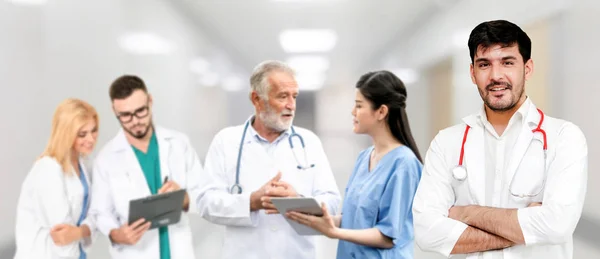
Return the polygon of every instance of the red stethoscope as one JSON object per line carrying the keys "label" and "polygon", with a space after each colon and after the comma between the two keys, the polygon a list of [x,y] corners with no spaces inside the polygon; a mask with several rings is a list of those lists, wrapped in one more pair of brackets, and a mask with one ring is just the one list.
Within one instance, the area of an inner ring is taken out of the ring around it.
{"label": "red stethoscope", "polygon": [[[459,160],[458,164],[452,171],[453,178],[459,181],[464,181],[467,177],[467,171],[465,166],[463,166],[464,150],[465,145],[470,127],[468,124],[465,129],[462,143],[461,147]],[[542,134],[543,138],[543,143],[544,159],[546,159],[547,145],[547,138],[545,130],[541,129],[544,119],[544,114],[539,108],[537,110],[541,116],[540,120],[536,128],[531,131],[534,133],[538,132]],[[523,197],[533,197],[540,193],[535,194],[527,194],[529,195],[521,194],[513,194],[511,190],[511,192],[514,196]],[[511,182],[511,186],[509,187],[512,191],[512,179]],[[514,175],[513,178],[514,181]]]}

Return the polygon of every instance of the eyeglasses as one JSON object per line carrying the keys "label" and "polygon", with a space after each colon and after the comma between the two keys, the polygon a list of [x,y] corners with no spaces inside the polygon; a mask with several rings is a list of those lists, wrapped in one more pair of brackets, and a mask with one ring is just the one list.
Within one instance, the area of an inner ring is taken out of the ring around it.
{"label": "eyeglasses", "polygon": [[126,112],[118,113],[116,117],[123,123],[127,123],[132,121],[134,116],[140,119],[147,117],[149,113],[149,107],[150,106],[146,105],[137,109],[133,112]]}

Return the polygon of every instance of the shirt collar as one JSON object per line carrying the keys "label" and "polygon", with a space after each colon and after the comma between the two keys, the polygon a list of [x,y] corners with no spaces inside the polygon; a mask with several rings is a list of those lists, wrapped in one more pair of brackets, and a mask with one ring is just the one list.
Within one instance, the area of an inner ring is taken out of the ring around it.
{"label": "shirt collar", "polygon": [[[252,124],[253,124],[256,115],[252,115],[245,123],[249,123],[248,128],[248,133],[251,137],[251,139],[256,141],[260,143],[269,143],[269,141],[263,137],[256,131]],[[272,142],[276,144],[284,138],[290,135],[291,133],[291,127],[287,129],[286,129],[279,137]]]}
{"label": "shirt collar", "polygon": [[[119,152],[124,150],[128,150],[131,146],[127,140],[125,134],[126,134],[122,127],[120,128],[117,134],[113,139],[111,143],[112,143],[112,150],[115,152]],[[170,141],[171,139],[175,138],[175,134],[170,130],[167,129],[160,126],[153,126],[153,137],[155,137],[158,142],[166,141]]]}
{"label": "shirt collar", "polygon": [[[531,103],[530,97],[526,97],[526,99],[519,109],[513,115],[509,121],[509,125],[515,123],[512,121],[516,120],[520,120],[523,125],[525,125],[525,122],[527,118],[530,109]],[[478,115],[477,116],[479,120],[479,122],[483,125],[485,125],[486,121],[488,124],[489,122],[486,115],[485,109],[485,105],[486,104],[482,105]]]}

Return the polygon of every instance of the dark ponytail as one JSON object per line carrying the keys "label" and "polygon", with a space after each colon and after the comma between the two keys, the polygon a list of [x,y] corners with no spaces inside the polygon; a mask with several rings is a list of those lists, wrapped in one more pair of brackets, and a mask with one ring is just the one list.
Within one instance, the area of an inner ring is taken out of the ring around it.
{"label": "dark ponytail", "polygon": [[388,106],[388,114],[387,121],[393,136],[401,143],[410,148],[421,163],[422,159],[411,132],[406,111],[406,103],[407,93],[404,84],[399,78],[389,71],[378,71],[376,72],[370,72],[362,76],[357,83],[356,86],[364,97],[372,103],[373,109],[377,109],[384,105]]}

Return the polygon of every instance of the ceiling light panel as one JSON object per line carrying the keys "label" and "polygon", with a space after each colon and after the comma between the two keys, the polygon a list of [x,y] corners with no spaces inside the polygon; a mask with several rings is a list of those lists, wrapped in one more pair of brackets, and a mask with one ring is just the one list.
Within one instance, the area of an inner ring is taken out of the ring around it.
{"label": "ceiling light panel", "polygon": [[328,29],[296,29],[294,30],[285,30],[279,34],[279,38],[281,46],[285,52],[293,53],[329,52],[334,48],[337,42],[337,35],[334,30]]}

